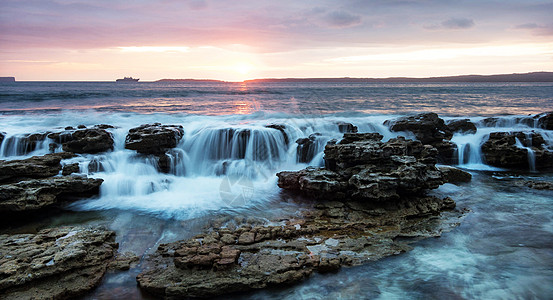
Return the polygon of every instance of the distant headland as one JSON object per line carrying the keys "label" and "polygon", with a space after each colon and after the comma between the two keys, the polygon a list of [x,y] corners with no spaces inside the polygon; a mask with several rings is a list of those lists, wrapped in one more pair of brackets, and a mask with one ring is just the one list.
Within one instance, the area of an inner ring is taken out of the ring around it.
{"label": "distant headland", "polygon": [[[292,83],[297,82],[301,83],[314,82],[319,82],[323,83],[327,82],[342,83],[427,83],[436,82],[440,83],[447,82],[553,82],[553,72],[532,72],[528,73],[499,74],[495,75],[463,75],[453,76],[431,77],[418,78],[412,77],[399,77],[377,78],[355,78],[351,77],[329,78],[270,78],[245,80],[244,83]],[[225,82],[225,81],[209,79],[162,79],[154,82],[173,82],[196,83],[210,83]]]}
{"label": "distant headland", "polygon": [[0,82],[15,82],[15,77],[0,77]]}

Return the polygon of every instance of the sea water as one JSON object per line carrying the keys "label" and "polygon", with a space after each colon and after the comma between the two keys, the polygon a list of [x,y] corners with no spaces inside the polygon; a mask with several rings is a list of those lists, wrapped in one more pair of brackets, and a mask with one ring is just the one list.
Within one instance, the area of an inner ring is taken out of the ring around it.
{"label": "sea water", "polygon": [[[106,153],[80,155],[62,163],[79,163],[80,173],[104,180],[98,197],[69,204],[61,214],[46,216],[30,226],[36,227],[78,224],[103,224],[116,231],[122,251],[132,251],[140,255],[154,252],[159,243],[191,237],[218,217],[254,217],[268,220],[277,217],[293,216],[299,205],[282,195],[276,184],[276,173],[283,170],[299,170],[309,165],[320,166],[324,164],[323,153],[325,142],[343,136],[337,124],[344,122],[357,126],[360,132],[379,132],[386,140],[399,135],[413,136],[407,133],[390,132],[383,121],[418,112],[435,112],[445,119],[468,118],[476,124],[477,132],[468,134],[456,133],[451,141],[458,146],[458,165],[474,174],[473,182],[459,186],[447,184],[432,192],[440,196],[449,196],[456,200],[459,208],[469,211],[459,227],[439,238],[416,243],[412,252],[363,266],[343,269],[336,274],[314,276],[301,284],[281,290],[263,291],[236,297],[308,299],[325,297],[351,299],[363,298],[400,299],[432,298],[543,299],[553,294],[553,205],[550,192],[535,191],[513,186],[512,181],[522,179],[553,180],[552,174],[536,173],[531,150],[528,154],[528,171],[511,172],[487,165],[479,148],[491,132],[532,131],[542,134],[548,148],[553,149],[553,133],[540,128],[528,115],[553,110],[553,83],[334,84],[330,83],[138,83],[134,84],[59,82],[17,82],[0,85],[0,131],[7,135],[0,147],[0,159],[19,159],[48,153],[50,140],[45,139],[30,147],[23,142],[25,134],[61,131],[66,126],[109,124],[115,141],[114,150]],[[154,122],[184,126],[184,137],[170,153],[170,173],[160,173],[155,157],[142,155],[124,148],[125,136],[130,128]],[[109,274],[92,296],[144,297],[135,288],[134,273]],[[299,163],[296,140],[317,133],[309,161]],[[285,134],[267,125],[282,125]]]}

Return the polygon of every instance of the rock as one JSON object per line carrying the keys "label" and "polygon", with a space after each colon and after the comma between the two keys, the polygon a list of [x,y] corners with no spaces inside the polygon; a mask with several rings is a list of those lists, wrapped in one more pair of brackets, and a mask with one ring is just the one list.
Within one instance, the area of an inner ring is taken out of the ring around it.
{"label": "rock", "polygon": [[43,179],[23,180],[16,183],[6,184],[0,185],[0,212],[26,211],[39,209],[69,200],[75,200],[79,197],[84,197],[94,195],[99,192],[99,187],[103,181],[102,179],[97,179],[75,176],[64,176],[62,177],[54,177]]}
{"label": "rock", "polygon": [[128,270],[136,265],[140,259],[137,255],[131,252],[126,252],[124,253],[118,253],[114,260],[110,262],[109,267],[110,270],[116,270],[123,271]]}
{"label": "rock", "polygon": [[451,183],[463,183],[470,182],[473,176],[469,173],[457,168],[449,166],[439,166],[438,168],[439,170],[442,174],[446,182]]}
{"label": "rock", "polygon": [[373,201],[384,201],[396,199],[403,195],[413,195],[420,194],[429,189],[433,189],[444,183],[442,175],[435,166],[437,152],[435,148],[425,145],[418,141],[407,140],[402,137],[392,139],[387,142],[381,142],[382,136],[376,133],[366,133],[362,134],[346,133],[341,141],[336,144],[327,144],[325,151],[326,168],[309,168],[294,172],[281,172],[277,174],[279,187],[298,192],[317,199],[351,199]]}
{"label": "rock", "polygon": [[548,112],[540,114],[539,114],[533,117],[538,120],[537,122],[539,127],[549,130],[553,130],[553,112]]}
{"label": "rock", "polygon": [[455,133],[472,134],[476,133],[477,129],[474,123],[473,123],[468,119],[459,119],[455,120],[450,120],[447,124],[447,126],[451,132]]}
{"label": "rock", "polygon": [[99,284],[117,248],[115,241],[115,233],[101,228],[62,227],[42,230],[35,234],[0,235],[0,293],[3,299],[65,299],[79,296],[89,291]]}
{"label": "rock", "polygon": [[538,169],[545,169],[553,167],[553,152],[544,147],[545,142],[541,134],[533,132],[491,132],[488,139],[482,146],[482,152],[487,163],[494,166],[512,168],[529,168],[529,156],[527,148],[517,147],[517,138],[524,147],[529,147],[532,151],[535,158],[535,167]]}
{"label": "rock", "polygon": [[444,164],[458,164],[458,156],[457,152],[458,148],[456,144],[446,140],[443,141],[434,143],[432,146],[436,148],[438,152],[437,159],[438,162]]}
{"label": "rock", "polygon": [[135,150],[140,153],[145,154],[162,154],[168,149],[176,147],[178,143],[182,138],[184,133],[183,127],[179,125],[162,125],[158,122],[153,124],[147,124],[134,128],[130,129],[125,141],[125,148],[128,149]]}
{"label": "rock", "polygon": [[0,132],[0,147],[5,137],[6,133],[4,132]]}
{"label": "rock", "polygon": [[289,141],[289,138],[285,130],[286,128],[286,126],[285,125],[275,124],[269,124],[264,127],[271,128],[275,129],[279,131],[280,131],[283,136],[285,144],[288,145]]}
{"label": "rock", "polygon": [[35,156],[27,159],[6,161],[0,161],[0,182],[16,181],[25,178],[44,178],[57,175],[62,168],[60,163],[61,159],[65,159],[73,157],[74,155],[70,153],[56,153],[54,154],[49,154],[42,156]]}
{"label": "rock", "polygon": [[115,126],[107,124],[97,124],[99,125],[95,125],[94,127],[100,129],[109,129],[116,128]]}
{"label": "rock", "polygon": [[433,113],[424,113],[413,116],[405,117],[390,121],[385,121],[384,124],[390,126],[390,130],[395,132],[402,131],[408,131],[413,133],[419,141],[420,141],[424,144],[433,144],[452,137],[452,133],[446,125],[443,119],[439,118],[437,114]]}
{"label": "rock", "polygon": [[[454,201],[448,198],[423,197],[415,199],[402,199],[394,203],[380,203],[377,207],[374,203],[332,202],[320,201],[316,207],[298,211],[300,220],[279,219],[285,224],[277,226],[272,225],[244,226],[231,230],[227,226],[214,228],[210,233],[193,237],[189,239],[159,246],[156,252],[144,258],[142,265],[145,269],[136,278],[141,289],[160,298],[171,299],[181,299],[191,297],[209,297],[294,283],[305,279],[313,273],[334,271],[343,266],[357,265],[410,250],[407,239],[395,239],[399,237],[424,237],[439,236],[442,230],[450,230],[453,225],[437,222],[434,216],[442,210],[454,207]],[[235,243],[236,235],[240,235],[239,242]]]}
{"label": "rock", "polygon": [[77,128],[80,129],[86,129],[86,126],[84,125],[78,125]]}
{"label": "rock", "polygon": [[317,138],[322,135],[319,133],[313,133],[307,138],[301,138],[295,141],[298,145],[297,150],[297,158],[299,163],[309,163],[314,157],[318,149]]}
{"label": "rock", "polygon": [[67,152],[82,153],[88,153],[92,154],[100,152],[104,152],[113,149],[114,142],[112,134],[103,129],[94,128],[90,129],[77,130],[72,133],[70,139],[62,144],[62,149]]}
{"label": "rock", "polygon": [[523,180],[519,180],[521,181],[516,181],[515,184],[517,186],[523,186],[534,189],[539,190],[553,190],[553,182],[543,181]]}
{"label": "rock", "polygon": [[68,164],[63,166],[62,171],[62,175],[65,176],[69,175],[73,173],[78,173],[80,172],[79,163],[74,163],[72,164]]}
{"label": "rock", "polygon": [[357,133],[358,131],[358,130],[357,126],[354,126],[353,124],[345,122],[339,122],[337,123],[339,131],[342,133]]}

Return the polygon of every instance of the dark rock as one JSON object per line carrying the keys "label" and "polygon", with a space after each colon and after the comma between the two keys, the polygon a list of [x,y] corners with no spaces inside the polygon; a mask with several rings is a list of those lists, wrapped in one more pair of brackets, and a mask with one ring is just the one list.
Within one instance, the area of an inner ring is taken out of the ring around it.
{"label": "dark rock", "polygon": [[289,141],[289,138],[285,130],[286,129],[285,125],[275,124],[269,124],[264,127],[271,128],[275,129],[279,131],[280,131],[283,136],[285,144],[288,145]]}
{"label": "dark rock", "polygon": [[319,133],[313,133],[307,138],[301,138],[295,141],[298,145],[297,150],[297,158],[299,163],[309,163],[314,157],[317,152],[318,148],[318,143],[317,139],[322,135]]}
{"label": "dark rock", "polygon": [[385,121],[384,124],[390,126],[390,130],[397,132],[400,131],[408,131],[413,133],[419,141],[420,141],[424,144],[433,144],[452,137],[452,133],[446,125],[443,119],[439,118],[437,114],[433,113],[424,113],[413,116],[405,117],[390,121]]}
{"label": "dark rock", "polygon": [[77,128],[80,129],[86,129],[86,126],[84,125],[78,125]]}
{"label": "dark rock", "polygon": [[470,182],[473,176],[469,173],[457,168],[449,166],[441,166],[437,168],[439,169],[439,170],[442,174],[446,182],[451,183],[463,183]]}
{"label": "dark rock", "polygon": [[108,124],[97,124],[99,125],[95,125],[94,127],[100,129],[111,129],[116,127]]}
{"label": "dark rock", "polygon": [[524,147],[530,147],[534,154],[535,158],[535,167],[538,169],[545,169],[553,167],[553,152],[544,147],[545,142],[541,134],[533,132],[494,132],[489,135],[488,140],[482,146],[482,152],[487,163],[494,166],[512,168],[529,168],[528,150],[517,146],[517,138]]}
{"label": "dark rock", "polygon": [[71,126],[68,126],[63,129],[67,130],[75,130],[75,128]]}
{"label": "dark rock", "polygon": [[538,119],[538,126],[545,129],[549,130],[553,130],[553,112],[548,112],[546,113],[539,114],[535,116],[534,115],[534,119]]}
{"label": "dark rock", "polygon": [[112,150],[114,142],[112,134],[103,129],[95,129],[91,129],[77,130],[71,133],[71,139],[61,145],[64,151],[78,153],[92,153],[90,154]]}
{"label": "dark rock", "polygon": [[108,264],[116,252],[115,233],[101,228],[90,228],[64,227],[62,228],[46,229],[34,234],[0,235],[0,293],[3,299],[65,299],[79,296],[91,290],[99,284],[106,271]]}
{"label": "dark rock", "polygon": [[76,200],[80,197],[86,197],[98,194],[100,185],[104,180],[75,176],[65,176],[61,177],[54,177],[43,179],[24,180],[16,183],[6,184],[0,185],[0,212],[26,211],[39,209],[70,200]]}
{"label": "dark rock", "polygon": [[456,120],[450,120],[447,124],[447,126],[451,132],[456,133],[458,132],[463,133],[468,133],[472,134],[476,133],[477,129],[474,123],[473,123],[468,119],[458,119]]}
{"label": "dark rock", "polygon": [[435,143],[431,146],[433,146],[436,148],[438,152],[437,159],[438,162],[444,164],[455,164],[459,163],[458,160],[458,148],[456,144],[446,140],[443,140],[445,141]]}
{"label": "dark rock", "polygon": [[72,164],[68,164],[63,166],[62,171],[62,175],[65,176],[69,175],[73,173],[79,173],[80,170],[79,165],[78,163],[74,163]]}
{"label": "dark rock", "polygon": [[0,132],[0,147],[5,137],[6,133],[2,132]]}
{"label": "dark rock", "polygon": [[134,128],[130,129],[125,141],[125,148],[133,150],[143,154],[162,154],[168,149],[176,147],[178,143],[182,138],[184,133],[183,127],[179,125],[162,125],[158,122],[153,124],[147,124]]}
{"label": "dark rock", "polygon": [[57,175],[62,168],[60,162],[61,160],[73,157],[74,155],[70,153],[57,153],[53,154],[49,154],[42,156],[35,156],[27,159],[6,161],[0,161],[0,182],[16,181],[25,178],[43,178]]}
{"label": "dark rock", "polygon": [[437,152],[435,148],[427,145],[423,145],[418,141],[407,140],[402,137],[392,139],[385,143],[380,141],[382,136],[376,133],[368,133],[362,134],[346,133],[341,141],[337,144],[327,144],[325,151],[326,168],[309,168],[294,172],[281,172],[277,174],[279,178],[278,185],[282,188],[299,192],[310,197],[321,199],[351,199],[375,201],[384,201],[396,199],[403,195],[413,195],[420,194],[429,189],[433,189],[444,183],[442,175],[435,166]]}
{"label": "dark rock", "polygon": [[339,131],[342,133],[357,133],[358,131],[358,130],[357,126],[352,125],[354,124],[343,122],[339,122],[337,123]]}

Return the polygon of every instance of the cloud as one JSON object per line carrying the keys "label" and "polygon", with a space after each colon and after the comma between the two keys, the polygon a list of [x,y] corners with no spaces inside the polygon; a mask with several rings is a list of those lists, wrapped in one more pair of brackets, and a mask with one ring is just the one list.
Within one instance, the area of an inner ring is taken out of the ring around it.
{"label": "cloud", "polygon": [[523,23],[525,24],[520,24],[514,27],[516,29],[529,30],[533,35],[542,36],[548,36],[553,35],[553,24],[549,24],[545,25],[543,24],[529,23]]}
{"label": "cloud", "polygon": [[458,30],[459,29],[467,29],[471,28],[475,26],[475,22],[471,19],[465,18],[451,18],[442,22],[438,25],[435,24],[433,25],[424,26],[425,29],[433,30],[446,29]]}
{"label": "cloud", "polygon": [[359,15],[355,15],[345,11],[334,11],[327,14],[323,17],[323,22],[330,27],[339,28],[344,28],[353,27],[358,25],[362,23],[362,19]]}

